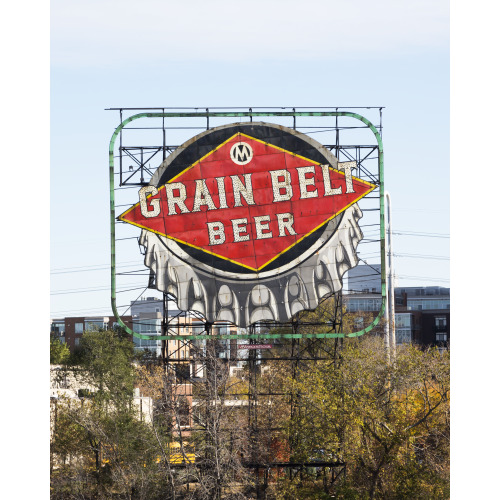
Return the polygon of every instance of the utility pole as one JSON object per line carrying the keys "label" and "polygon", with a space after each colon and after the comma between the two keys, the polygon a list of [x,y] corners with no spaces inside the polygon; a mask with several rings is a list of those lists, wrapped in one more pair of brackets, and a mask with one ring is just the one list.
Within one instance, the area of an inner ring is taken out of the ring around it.
{"label": "utility pole", "polygon": [[391,213],[391,202],[389,193],[385,192],[386,208],[385,212],[386,216],[386,239],[387,243],[385,260],[386,258],[387,286],[387,306],[385,310],[385,318],[386,322],[385,329],[385,345],[388,352],[388,358],[389,362],[394,362],[396,357],[395,315],[394,281],[393,253],[392,238]]}

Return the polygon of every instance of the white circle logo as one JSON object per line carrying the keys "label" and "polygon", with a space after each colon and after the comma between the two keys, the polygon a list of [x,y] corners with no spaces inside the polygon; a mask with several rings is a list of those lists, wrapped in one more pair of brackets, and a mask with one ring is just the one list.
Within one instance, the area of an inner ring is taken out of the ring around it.
{"label": "white circle logo", "polygon": [[230,155],[231,159],[235,164],[242,165],[246,165],[252,160],[253,156],[253,151],[251,147],[248,143],[242,142],[238,142],[233,145],[230,151]]}

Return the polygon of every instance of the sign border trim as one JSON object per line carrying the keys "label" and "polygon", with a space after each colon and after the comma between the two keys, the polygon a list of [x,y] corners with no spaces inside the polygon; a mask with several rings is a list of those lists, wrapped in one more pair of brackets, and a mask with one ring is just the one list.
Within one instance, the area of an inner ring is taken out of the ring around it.
{"label": "sign border trim", "polygon": [[[160,113],[144,112],[129,116],[118,125],[111,137],[108,150],[109,162],[110,203],[111,269],[111,302],[113,314],[121,327],[128,333],[138,338],[150,340],[166,340],[223,339],[260,339],[283,338],[349,338],[361,336],[371,331],[381,320],[385,311],[387,300],[386,278],[385,219],[384,166],[384,152],[381,134],[373,124],[366,118],[358,113],[343,111],[325,111],[317,112],[313,111],[287,112],[250,112],[164,112]],[[286,334],[199,335],[163,335],[155,336],[139,334],[128,327],[123,321],[117,309],[116,300],[116,253],[115,230],[114,173],[114,152],[115,142],[122,129],[131,122],[143,118],[216,117],[233,117],[237,118],[246,117],[299,117],[297,116],[310,117],[350,117],[361,121],[372,131],[377,141],[379,152],[378,161],[379,171],[380,240],[381,266],[381,309],[370,325],[359,331],[350,333]]]}

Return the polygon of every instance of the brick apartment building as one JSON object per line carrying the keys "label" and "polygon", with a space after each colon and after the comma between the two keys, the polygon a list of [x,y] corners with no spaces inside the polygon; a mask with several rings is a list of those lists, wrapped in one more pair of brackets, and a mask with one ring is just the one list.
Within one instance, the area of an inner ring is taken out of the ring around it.
{"label": "brick apartment building", "polygon": [[[427,286],[423,287],[395,287],[395,306],[396,340],[398,344],[411,342],[421,345],[435,345],[439,347],[449,346],[450,340],[450,288],[436,286]],[[344,294],[344,302],[347,312],[352,313],[359,312],[378,313],[381,306],[380,266],[371,266],[361,265],[348,272],[348,287],[349,293]]]}
{"label": "brick apartment building", "polygon": [[[78,346],[84,331],[90,331],[102,329],[111,329],[119,325],[114,316],[83,316],[79,317],[68,317],[57,319],[51,319],[51,335],[57,336],[60,341],[67,344],[71,352]],[[132,316],[124,316],[121,318],[128,327],[132,328]]]}

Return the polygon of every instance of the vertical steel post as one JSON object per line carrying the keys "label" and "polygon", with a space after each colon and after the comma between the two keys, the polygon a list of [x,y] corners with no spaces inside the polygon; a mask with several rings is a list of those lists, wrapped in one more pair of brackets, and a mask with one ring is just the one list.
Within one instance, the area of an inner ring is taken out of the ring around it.
{"label": "vertical steel post", "polygon": [[[384,346],[386,357],[387,366],[391,364],[391,339],[390,320],[389,307],[387,306],[384,311]],[[381,256],[381,260],[385,262],[386,269],[386,273],[390,273],[390,261],[388,253],[388,250],[386,250],[385,255]],[[388,223],[388,211],[386,210],[384,217],[385,221],[386,231],[389,226]],[[388,293],[390,289],[388,285]]]}
{"label": "vertical steel post", "polygon": [[386,228],[387,234],[387,248],[386,255],[388,264],[387,269],[387,300],[388,306],[386,309],[386,318],[387,322],[386,327],[390,351],[390,361],[394,363],[396,356],[395,316],[394,278],[393,254],[392,239],[391,212],[391,202],[389,193],[385,192],[386,206],[386,216],[387,224]]}
{"label": "vertical steel post", "polygon": [[[120,175],[120,185],[121,187],[123,181],[122,176],[123,169],[122,152],[122,130],[120,130],[119,137],[119,155]],[[122,109],[120,109],[120,124],[123,122]]]}
{"label": "vertical steel post", "polygon": [[[335,155],[338,160],[340,160],[339,155],[340,140],[339,136],[338,119],[338,114],[336,114],[335,117],[335,134],[336,132],[335,141]],[[338,112],[338,108],[336,108],[336,112]]]}
{"label": "vertical steel post", "polygon": [[[162,116],[162,160],[163,162],[166,158],[166,137],[165,120],[165,116]],[[164,115],[164,109],[161,111],[163,111],[162,115]]]}
{"label": "vertical steel post", "polygon": [[[168,312],[168,295],[164,291],[163,296],[163,307],[162,330],[162,335],[164,336],[168,335],[168,317],[169,313]],[[169,360],[168,349],[168,340],[162,339],[162,345],[161,350],[163,366],[166,367]]]}

